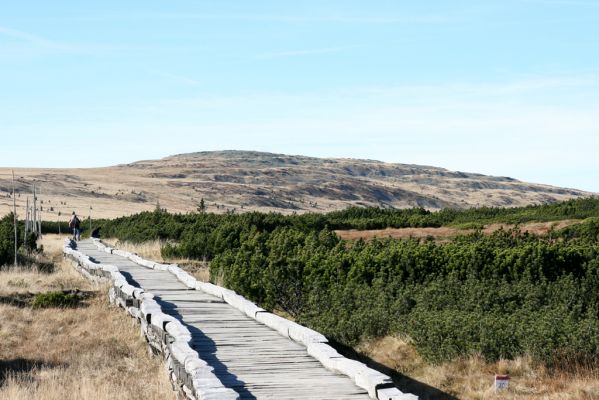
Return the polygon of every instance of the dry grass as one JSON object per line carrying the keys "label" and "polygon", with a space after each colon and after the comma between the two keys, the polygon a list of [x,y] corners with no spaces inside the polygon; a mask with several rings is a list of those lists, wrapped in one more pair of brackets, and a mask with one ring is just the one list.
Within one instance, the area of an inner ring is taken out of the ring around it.
{"label": "dry grass", "polygon": [[[386,238],[388,237],[400,239],[417,238],[426,238],[431,237],[438,241],[443,241],[457,236],[475,232],[473,229],[461,229],[449,227],[442,227],[436,228],[429,227],[425,228],[390,228],[375,230],[338,230],[334,232],[341,238],[347,240],[356,240],[360,239],[369,240],[376,238]],[[528,232],[532,234],[543,235],[548,233],[551,229],[558,230],[570,225],[580,222],[580,220],[563,220],[561,221],[539,222],[533,222],[520,225],[519,227],[522,232]],[[483,233],[490,234],[500,229],[508,230],[515,227],[515,225],[509,224],[489,224],[483,229]]]}
{"label": "dry grass", "polygon": [[[436,388],[461,399],[537,399],[582,400],[599,399],[599,369],[591,370],[580,370],[568,373],[562,372],[552,372],[541,366],[537,365],[527,358],[521,358],[514,360],[503,360],[493,363],[485,362],[481,357],[471,357],[437,365],[425,362],[417,353],[413,345],[398,337],[389,336],[378,340],[364,343],[357,349],[362,353],[382,364],[414,379]],[[508,390],[495,394],[493,387],[495,373],[500,374],[508,373],[511,377],[510,386]]]}
{"label": "dry grass", "polygon": [[55,272],[48,274],[16,269],[0,272],[0,290],[3,296],[29,291],[36,292],[59,289],[93,290],[94,294],[82,307],[67,309],[35,309],[4,304],[0,304],[0,382],[0,399],[24,400],[29,399],[61,400],[76,399],[175,399],[161,359],[149,355],[145,342],[140,336],[137,324],[123,312],[109,306],[106,299],[106,288],[95,287],[76,273],[72,267],[56,250],[60,251],[62,244],[60,238],[46,236],[44,246],[51,256],[58,261]]}
{"label": "dry grass", "polygon": [[81,282],[80,278],[75,275],[76,272],[71,272],[66,269],[70,266],[64,266],[58,265],[59,271],[52,273],[43,273],[32,269],[26,268],[21,270],[12,268],[8,270],[0,272],[0,294],[4,295],[12,293],[16,293],[41,292],[49,290],[64,290],[74,288],[78,288],[84,290],[89,287],[89,283],[85,282]]}
{"label": "dry grass", "polygon": [[138,244],[125,241],[120,241],[117,239],[103,239],[103,242],[113,247],[137,254],[142,258],[162,263],[176,263],[183,269],[194,276],[197,279],[205,282],[209,281],[209,269],[208,262],[188,259],[182,259],[174,258],[164,259],[161,254],[161,249],[165,242],[158,240],[153,240]]}
{"label": "dry grass", "polygon": [[103,242],[112,247],[137,254],[144,259],[151,260],[162,263],[168,262],[162,258],[161,249],[165,243],[164,241],[156,240],[152,240],[141,243],[138,244],[126,241],[121,241],[117,239],[102,239]]}
{"label": "dry grass", "polygon": [[44,254],[39,258],[46,263],[50,262],[54,264],[55,271],[51,273],[40,272],[35,266],[28,266],[3,268],[0,272],[0,295],[7,295],[13,293],[33,293],[51,290],[62,290],[76,288],[83,290],[88,290],[92,289],[92,285],[87,281],[83,279],[79,273],[69,264],[65,262],[62,253],[63,242],[64,238],[57,235],[46,235],[41,242],[45,250]]}
{"label": "dry grass", "polygon": [[[569,220],[554,221],[542,222],[532,222],[523,224],[519,226],[520,230],[523,232],[527,232],[533,234],[540,235],[544,235],[548,233],[552,230],[559,230],[568,226],[581,222],[581,220],[575,220],[571,219]],[[508,230],[516,226],[515,225],[507,224],[491,224],[486,226],[483,232],[489,234],[494,232],[500,229]]]}
{"label": "dry grass", "polygon": [[388,237],[400,239],[417,238],[423,238],[432,237],[438,240],[451,238],[461,234],[465,234],[469,231],[454,228],[444,227],[438,228],[390,228],[374,230],[336,230],[335,232],[341,239],[348,240],[356,240],[360,239],[369,240],[376,238],[388,238]]}

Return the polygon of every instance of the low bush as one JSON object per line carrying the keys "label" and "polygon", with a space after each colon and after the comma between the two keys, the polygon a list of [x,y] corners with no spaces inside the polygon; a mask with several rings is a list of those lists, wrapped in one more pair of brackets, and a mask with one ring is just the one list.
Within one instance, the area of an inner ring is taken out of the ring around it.
{"label": "low bush", "polygon": [[32,304],[32,308],[63,308],[76,307],[80,305],[81,297],[76,293],[67,292],[61,291],[49,291],[51,292],[40,293],[36,295],[33,299]]}
{"label": "low bush", "polygon": [[[163,256],[211,260],[210,271],[212,281],[223,284],[269,309],[283,310],[302,323],[322,332],[339,343],[352,346],[366,338],[375,338],[390,334],[411,337],[422,355],[433,361],[442,361],[469,354],[479,354],[490,360],[528,355],[547,365],[574,364],[598,364],[599,350],[599,223],[599,198],[589,198],[548,205],[509,209],[485,208],[466,210],[444,210],[433,213],[422,209],[392,210],[354,208],[327,214],[284,215],[258,213],[216,215],[207,213],[173,215],[159,210],[102,222],[102,231],[105,235],[136,242],[157,239],[171,240],[162,249]],[[491,222],[515,223],[558,220],[569,218],[587,218],[584,222],[541,237],[511,229],[484,235],[479,231],[440,244],[430,240],[402,240],[392,239],[346,242],[339,239],[331,229],[450,225],[477,228]]]}
{"label": "low bush", "polygon": [[599,358],[599,304],[596,294],[599,289],[599,248],[592,242],[543,239],[516,231],[499,231],[489,236],[474,233],[441,245],[430,241],[388,239],[349,243],[341,241],[329,231],[306,233],[290,228],[281,228],[269,233],[252,232],[241,236],[240,246],[215,257],[211,265],[211,278],[271,309],[282,309],[303,323],[346,345],[354,345],[366,338],[375,338],[390,334],[409,335],[423,355],[433,361],[442,361],[469,354],[480,354],[490,360],[528,355],[548,365],[554,365],[567,356],[569,362],[597,362]]}
{"label": "low bush", "polygon": [[[214,214],[210,213],[170,214],[159,209],[152,212],[145,212],[112,220],[102,220],[94,221],[94,227],[99,226],[104,236],[137,243],[149,240],[170,240],[182,243],[180,247],[172,246],[168,248],[169,255],[187,257],[211,257],[222,252],[223,247],[235,247],[238,243],[239,232],[249,227],[254,227],[261,232],[271,232],[276,228],[291,227],[304,232],[316,232],[326,229],[332,230],[345,229],[369,229],[452,226],[471,229],[477,229],[491,223],[519,224],[532,221],[552,221],[572,219],[599,218],[599,198],[590,197],[553,204],[511,208],[485,207],[460,210],[448,209],[432,212],[422,208],[402,209],[391,209],[351,207],[345,210],[321,214],[310,213],[286,216],[275,213]],[[48,229],[57,230],[57,223],[48,223]],[[222,240],[233,240],[229,245]]]}
{"label": "low bush", "polygon": [[[0,219],[0,267],[14,263],[15,247],[14,222],[12,213]],[[27,263],[27,259],[30,254],[37,251],[36,242],[38,237],[33,233],[31,233],[25,237],[23,229],[23,224],[17,224],[17,257],[19,263]]]}

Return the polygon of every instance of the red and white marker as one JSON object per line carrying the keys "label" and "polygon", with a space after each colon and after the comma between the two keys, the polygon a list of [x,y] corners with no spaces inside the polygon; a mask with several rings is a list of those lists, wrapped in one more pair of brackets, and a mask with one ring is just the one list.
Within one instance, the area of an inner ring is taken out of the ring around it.
{"label": "red and white marker", "polygon": [[496,374],[495,377],[495,391],[498,392],[507,389],[509,385],[510,377],[509,375],[500,375]]}

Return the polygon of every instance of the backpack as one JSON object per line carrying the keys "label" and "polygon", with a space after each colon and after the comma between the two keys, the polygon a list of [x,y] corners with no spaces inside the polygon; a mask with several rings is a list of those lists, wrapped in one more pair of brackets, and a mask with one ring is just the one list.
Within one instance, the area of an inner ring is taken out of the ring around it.
{"label": "backpack", "polygon": [[74,216],[73,220],[72,218],[69,224],[69,228],[71,229],[75,228],[79,228],[80,224],[80,221],[78,217],[76,216]]}

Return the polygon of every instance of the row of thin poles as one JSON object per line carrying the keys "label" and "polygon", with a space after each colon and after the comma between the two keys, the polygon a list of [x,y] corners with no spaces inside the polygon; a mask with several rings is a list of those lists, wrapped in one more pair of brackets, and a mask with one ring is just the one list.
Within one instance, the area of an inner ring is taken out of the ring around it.
{"label": "row of thin poles", "polygon": [[[42,208],[41,203],[38,207],[38,200],[39,191],[33,183],[32,188],[32,202],[28,196],[26,200],[25,218],[24,241],[25,243],[30,232],[31,233],[35,233],[39,239],[42,237]],[[17,266],[18,262],[17,256],[18,246],[18,225],[16,199],[16,187],[14,170],[12,171],[12,186],[14,229],[14,265]],[[89,219],[90,233],[92,228],[92,222],[91,217],[92,211],[92,207],[90,204],[89,211]],[[60,211],[58,223],[59,234],[61,234],[60,215]]]}
{"label": "row of thin poles", "polygon": [[[29,232],[33,232],[41,238],[42,215],[41,210],[41,206],[38,213],[36,188],[33,184],[33,201],[30,205],[29,197],[27,198],[26,211],[24,237],[24,242],[26,242]],[[14,170],[12,172],[13,219],[14,231],[14,266],[18,266],[18,230],[17,223],[16,200],[16,188]]]}
{"label": "row of thin poles", "polygon": [[[33,185],[33,200],[31,205],[28,197],[26,202],[25,223],[24,240],[25,242],[29,232],[35,233],[40,239],[42,235],[42,228],[41,230],[42,220],[42,214],[41,207],[38,209],[37,203],[38,199],[35,185]],[[13,197],[14,199],[14,192]]]}

